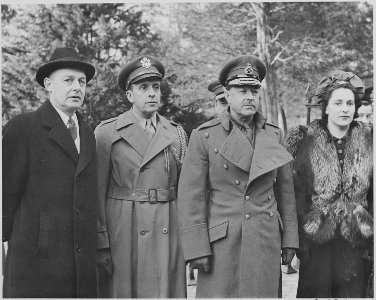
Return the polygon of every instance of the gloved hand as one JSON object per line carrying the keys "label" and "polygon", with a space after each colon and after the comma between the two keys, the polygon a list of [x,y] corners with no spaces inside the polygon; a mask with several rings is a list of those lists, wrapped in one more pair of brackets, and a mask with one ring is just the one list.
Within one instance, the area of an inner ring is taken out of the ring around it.
{"label": "gloved hand", "polygon": [[190,266],[190,268],[195,269],[197,269],[206,272],[210,272],[211,270],[211,262],[209,256],[205,256],[207,257],[202,257],[190,260],[189,262]]}
{"label": "gloved hand", "polygon": [[98,270],[100,274],[105,275],[103,274],[111,275],[113,271],[113,266],[111,257],[110,250],[109,248],[105,248],[103,249],[99,249],[97,252],[97,262]]}
{"label": "gloved hand", "polygon": [[297,258],[302,262],[307,265],[311,262],[311,252],[309,243],[302,239],[299,242],[299,248],[296,252]]}
{"label": "gloved hand", "polygon": [[282,248],[282,265],[286,265],[290,264],[295,254],[296,250],[293,248]]}

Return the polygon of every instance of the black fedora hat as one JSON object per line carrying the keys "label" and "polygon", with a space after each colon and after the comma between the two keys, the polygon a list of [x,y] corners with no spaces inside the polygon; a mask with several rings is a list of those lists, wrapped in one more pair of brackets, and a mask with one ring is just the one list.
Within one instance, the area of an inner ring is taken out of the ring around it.
{"label": "black fedora hat", "polygon": [[62,47],[60,48],[56,48],[53,53],[49,62],[41,66],[37,71],[35,79],[44,88],[44,78],[49,76],[53,72],[58,69],[67,68],[78,69],[83,71],[86,75],[86,82],[89,82],[94,76],[96,70],[94,66],[81,60],[77,52],[74,48],[66,47]]}

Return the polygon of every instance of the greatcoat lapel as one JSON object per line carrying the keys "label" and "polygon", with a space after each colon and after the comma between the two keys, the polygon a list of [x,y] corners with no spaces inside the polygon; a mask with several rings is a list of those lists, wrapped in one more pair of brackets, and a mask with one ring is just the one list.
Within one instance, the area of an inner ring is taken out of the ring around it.
{"label": "greatcoat lapel", "polygon": [[80,173],[86,166],[89,162],[93,153],[93,150],[95,146],[94,139],[90,138],[91,134],[91,128],[85,123],[84,123],[82,118],[80,114],[76,113],[78,120],[79,124],[80,138],[80,151],[78,163],[76,171],[76,175]]}
{"label": "greatcoat lapel", "polygon": [[79,156],[76,147],[72,138],[69,133],[68,129],[66,127],[57,111],[56,111],[48,99],[41,107],[41,121],[43,126],[50,128],[49,138],[59,145],[63,150],[65,152],[77,163]]}
{"label": "greatcoat lapel", "polygon": [[165,148],[173,142],[177,137],[174,133],[168,130],[168,125],[169,125],[167,120],[160,116],[158,116],[161,124],[158,128],[154,137],[150,142],[149,146],[144,157],[140,167],[144,166],[146,164]]}
{"label": "greatcoat lapel", "polygon": [[250,172],[249,176],[248,185],[255,179],[260,176],[264,174],[280,167],[292,160],[291,156],[288,152],[279,142],[268,136],[265,129],[257,128],[256,135],[255,145],[255,149],[253,157],[253,161]]}
{"label": "greatcoat lapel", "polygon": [[117,124],[117,130],[120,137],[124,139],[141,157],[144,157],[149,145],[149,141],[147,137],[143,131],[137,123],[137,121],[134,116],[130,110],[123,114],[118,117]]}
{"label": "greatcoat lapel", "polygon": [[237,126],[234,126],[226,140],[222,146],[219,152],[222,157],[246,172],[249,172],[251,168],[251,164],[254,150],[247,138],[240,130]]}

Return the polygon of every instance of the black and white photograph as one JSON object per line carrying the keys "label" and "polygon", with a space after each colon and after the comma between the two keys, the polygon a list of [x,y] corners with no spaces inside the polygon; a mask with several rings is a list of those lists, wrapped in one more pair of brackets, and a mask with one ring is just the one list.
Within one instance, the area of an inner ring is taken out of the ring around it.
{"label": "black and white photograph", "polygon": [[23,0],[1,2],[2,200],[2,263],[1,298],[374,298],[373,150],[374,146],[373,59],[373,1],[190,1],[148,0],[115,2]]}

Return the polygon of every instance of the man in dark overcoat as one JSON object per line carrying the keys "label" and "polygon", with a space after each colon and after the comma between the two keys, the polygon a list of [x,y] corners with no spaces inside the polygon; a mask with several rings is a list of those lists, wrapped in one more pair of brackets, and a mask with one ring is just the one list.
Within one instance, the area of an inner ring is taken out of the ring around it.
{"label": "man in dark overcoat", "polygon": [[3,129],[3,153],[2,157],[3,191],[3,242],[8,242],[4,279],[4,297],[46,297],[51,298],[96,297],[96,182],[95,139],[91,127],[86,124],[77,110],[83,103],[87,84],[95,75],[95,67],[81,60],[74,48],[57,48],[52,55],[50,61],[39,68],[36,74],[36,81],[47,90],[49,97],[36,111],[19,115],[10,120]]}
{"label": "man in dark overcoat", "polygon": [[192,132],[185,160],[182,168],[178,191],[178,205],[180,232],[185,260],[198,270],[196,297],[264,297],[273,298],[279,296],[280,265],[282,248],[282,263],[286,264],[290,262],[298,245],[298,238],[296,206],[292,176],[289,163],[293,158],[281,144],[283,139],[280,128],[268,123],[258,110],[260,85],[266,73],[265,65],[258,59],[252,56],[245,55],[231,59],[222,69],[219,78],[221,85],[225,87],[225,95],[230,107],[222,115],[201,125]]}

